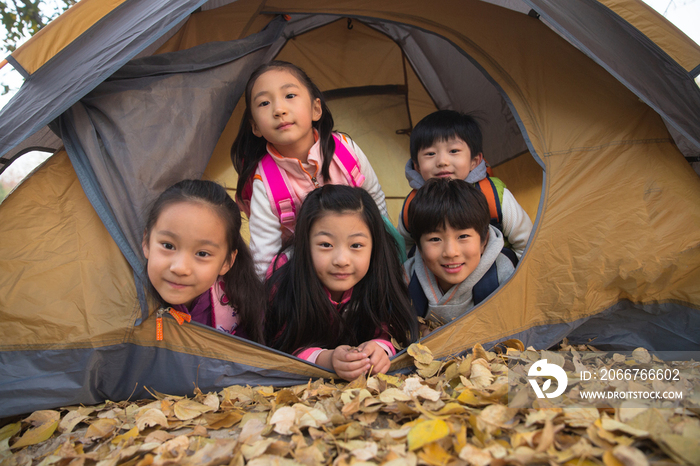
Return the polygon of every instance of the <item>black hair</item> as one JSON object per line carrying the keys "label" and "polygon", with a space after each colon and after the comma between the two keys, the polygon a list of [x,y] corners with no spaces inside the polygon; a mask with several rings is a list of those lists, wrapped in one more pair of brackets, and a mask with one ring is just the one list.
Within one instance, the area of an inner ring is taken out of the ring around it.
{"label": "black hair", "polygon": [[[300,210],[292,243],[295,249],[290,260],[273,273],[267,283],[270,302],[265,319],[265,338],[268,345],[288,353],[310,347],[334,348],[342,344],[355,346],[376,337],[385,330],[405,347],[417,337],[417,322],[413,313],[396,245],[393,238],[385,229],[382,217],[373,199],[364,189],[338,185],[326,185],[312,191],[305,200]],[[352,295],[341,315],[332,305],[314,268],[310,243],[310,232],[315,222],[328,214],[339,213],[358,212],[371,232],[372,248],[368,272],[353,288]]]}
{"label": "black hair", "polygon": [[[240,234],[241,222],[241,214],[237,205],[222,186],[217,183],[210,181],[189,179],[181,181],[171,186],[162,193],[152,205],[146,218],[144,230],[144,243],[148,243],[151,232],[164,209],[171,205],[184,202],[202,203],[214,210],[225,225],[227,248],[227,257],[237,250],[235,263],[224,276],[224,291],[231,304],[237,311],[240,318],[240,325],[250,339],[262,343],[262,315],[266,302],[263,285],[255,272],[253,258],[245,242]],[[151,293],[164,305],[164,301],[149,282]]]}
{"label": "black hair", "polygon": [[475,118],[471,115],[452,110],[439,110],[428,115],[418,122],[411,132],[410,141],[410,155],[413,162],[418,165],[417,155],[420,150],[430,146],[437,141],[447,141],[455,137],[464,141],[468,145],[472,159],[483,152],[483,136],[479,125]]}
{"label": "black hair", "polygon": [[268,71],[273,70],[284,70],[295,76],[308,91],[312,100],[320,99],[322,113],[319,120],[312,122],[312,126],[318,131],[323,162],[321,169],[321,175],[325,181],[330,178],[329,168],[335,149],[335,142],[332,134],[334,125],[334,121],[331,113],[320,90],[302,69],[291,63],[275,60],[264,64],[254,70],[246,85],[245,92],[245,110],[238,134],[231,148],[231,159],[238,176],[236,198],[240,201],[246,184],[253,175],[259,162],[267,152],[266,147],[267,141],[262,137],[255,136],[252,129],[251,96],[254,85],[258,78]]}
{"label": "black hair", "polygon": [[483,193],[477,188],[463,180],[455,179],[438,178],[428,180],[417,192],[410,204],[408,210],[408,220],[411,227],[411,237],[420,248],[420,238],[425,234],[443,230],[447,224],[458,230],[473,228],[480,236],[482,245],[486,239],[488,234],[490,221],[490,213],[488,203]]}

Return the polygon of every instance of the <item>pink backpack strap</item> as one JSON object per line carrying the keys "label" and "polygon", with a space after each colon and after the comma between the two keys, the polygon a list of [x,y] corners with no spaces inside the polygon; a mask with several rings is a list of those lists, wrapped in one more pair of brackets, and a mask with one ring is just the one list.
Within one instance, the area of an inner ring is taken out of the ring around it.
{"label": "pink backpack strap", "polygon": [[340,163],[340,167],[347,179],[350,185],[354,187],[360,187],[363,183],[365,179],[364,175],[361,173],[359,164],[356,155],[350,152],[350,151],[341,140],[339,136],[333,133],[333,137],[335,141],[335,155]]}
{"label": "pink backpack strap", "polygon": [[287,177],[276,163],[270,154],[266,154],[262,159],[260,163],[260,172],[270,203],[273,212],[279,217],[281,225],[292,233],[294,232],[295,221],[296,217],[296,207],[292,195],[292,190]]}
{"label": "pink backpack strap", "polygon": [[239,317],[236,311],[231,305],[223,290],[223,286],[222,277],[218,277],[216,282],[210,289],[210,295],[212,310],[212,327],[220,331],[234,335],[239,324]]}

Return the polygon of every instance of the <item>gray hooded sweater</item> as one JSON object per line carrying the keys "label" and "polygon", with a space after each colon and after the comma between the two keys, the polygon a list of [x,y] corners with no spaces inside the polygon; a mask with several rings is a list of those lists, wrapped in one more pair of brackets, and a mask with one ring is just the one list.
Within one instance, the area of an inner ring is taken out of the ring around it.
{"label": "gray hooded sweater", "polygon": [[501,253],[504,243],[503,234],[495,227],[489,224],[489,239],[478,266],[464,281],[452,287],[445,294],[441,290],[434,275],[427,267],[423,261],[419,249],[414,256],[405,262],[404,267],[409,282],[414,271],[427,298],[429,307],[427,318],[439,324],[446,324],[466,313],[474,307],[473,296],[473,287],[486,273],[495,261],[499,284],[501,284],[511,276],[514,271],[514,267],[510,259]]}

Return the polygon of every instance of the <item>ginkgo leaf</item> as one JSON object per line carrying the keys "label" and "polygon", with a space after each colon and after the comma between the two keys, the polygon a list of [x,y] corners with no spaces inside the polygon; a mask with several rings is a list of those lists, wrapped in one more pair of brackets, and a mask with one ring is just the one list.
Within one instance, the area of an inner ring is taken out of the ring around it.
{"label": "ginkgo leaf", "polygon": [[423,421],[414,426],[409,432],[407,436],[409,450],[414,451],[429,443],[439,440],[449,435],[449,428],[445,421],[436,418],[435,420]]}

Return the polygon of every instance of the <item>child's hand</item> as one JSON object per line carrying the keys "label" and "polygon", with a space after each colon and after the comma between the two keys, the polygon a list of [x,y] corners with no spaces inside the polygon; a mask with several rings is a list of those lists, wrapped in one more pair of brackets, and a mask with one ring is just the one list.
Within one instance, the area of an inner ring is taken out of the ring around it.
{"label": "child's hand", "polygon": [[331,365],[336,374],[344,379],[349,381],[353,380],[370,369],[371,365],[371,360],[370,355],[365,352],[347,345],[342,345],[334,349],[331,356]]}
{"label": "child's hand", "polygon": [[357,348],[368,356],[372,367],[372,375],[380,373],[386,373],[390,366],[390,362],[389,357],[384,349],[374,341],[367,341]]}
{"label": "child's hand", "polygon": [[431,329],[428,325],[421,323],[419,325],[419,330],[420,336],[421,338],[426,336],[431,333]]}

